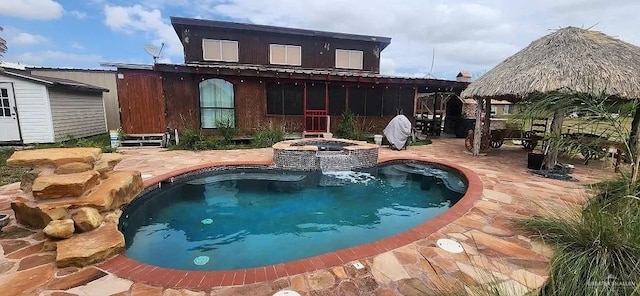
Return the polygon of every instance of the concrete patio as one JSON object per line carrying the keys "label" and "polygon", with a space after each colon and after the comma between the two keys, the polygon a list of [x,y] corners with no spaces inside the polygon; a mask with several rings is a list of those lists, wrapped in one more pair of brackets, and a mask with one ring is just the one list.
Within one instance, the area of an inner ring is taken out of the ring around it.
{"label": "concrete patio", "polygon": [[[201,278],[197,279],[200,289],[181,289],[179,285],[154,286],[121,278],[111,273],[101,264],[80,269],[73,267],[59,269],[55,267],[55,253],[43,251],[45,237],[41,231],[34,231],[17,226],[14,221],[0,233],[0,244],[4,252],[0,256],[0,291],[5,295],[271,295],[281,290],[293,290],[303,295],[429,295],[439,291],[457,295],[464,294],[465,287],[498,285],[509,295],[521,295],[541,287],[547,279],[549,261],[553,251],[539,241],[532,241],[511,226],[510,219],[544,213],[567,205],[584,202],[586,197],[583,185],[615,176],[609,160],[591,161],[587,167],[575,159],[575,176],[580,182],[566,182],[541,178],[528,173],[526,167],[526,152],[518,146],[506,146],[490,151],[486,157],[472,157],[464,147],[464,139],[444,139],[435,139],[432,145],[410,147],[403,151],[393,151],[386,148],[381,149],[379,160],[401,157],[418,157],[453,163],[470,169],[480,177],[483,187],[482,197],[464,216],[423,238],[392,250],[357,259],[366,267],[358,270],[348,263],[291,275],[275,270],[264,270],[278,275],[275,280],[257,281],[258,274],[244,274],[244,279],[231,279],[234,286],[208,287]],[[123,150],[125,157],[116,170],[139,170],[148,179],[173,171],[200,164],[241,160],[245,162],[269,162],[272,158],[272,149],[192,152],[188,151],[162,151],[158,149]],[[0,187],[0,213],[14,215],[9,204],[19,189],[18,183]],[[450,238],[461,242],[466,252],[461,254],[451,254],[435,246],[438,238]],[[179,283],[183,279],[172,279],[169,281]]]}

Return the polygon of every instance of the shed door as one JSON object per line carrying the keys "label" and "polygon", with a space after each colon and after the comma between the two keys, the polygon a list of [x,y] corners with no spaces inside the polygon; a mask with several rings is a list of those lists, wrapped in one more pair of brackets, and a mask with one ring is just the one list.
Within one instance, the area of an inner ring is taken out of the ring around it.
{"label": "shed door", "polygon": [[16,141],[20,141],[20,134],[14,95],[12,85],[11,83],[0,83],[0,142]]}

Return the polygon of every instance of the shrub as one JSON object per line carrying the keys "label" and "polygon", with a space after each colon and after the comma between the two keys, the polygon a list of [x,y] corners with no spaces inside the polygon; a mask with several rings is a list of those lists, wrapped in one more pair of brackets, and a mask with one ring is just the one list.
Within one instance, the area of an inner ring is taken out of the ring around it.
{"label": "shrub", "polygon": [[354,137],[355,131],[354,115],[349,109],[345,109],[342,114],[342,120],[338,126],[335,133],[338,138],[352,139]]}
{"label": "shrub", "polygon": [[234,137],[236,133],[236,129],[232,118],[227,117],[227,118],[216,120],[215,123],[216,128],[220,131],[225,143],[228,144],[232,143]]}
{"label": "shrub", "polygon": [[[640,199],[636,196],[626,195],[623,189],[608,191],[608,198],[595,198],[589,201],[583,209],[563,216],[539,217],[528,218],[516,221],[517,224],[534,233],[534,236],[552,244],[556,248],[551,264],[550,279],[542,295],[637,295],[640,291]],[[610,186],[616,182],[609,182]]]}
{"label": "shrub", "polygon": [[258,148],[262,148],[271,147],[272,145],[285,139],[285,134],[284,129],[280,128],[272,128],[268,127],[266,128],[262,128],[257,131],[254,135],[254,140],[253,138],[252,146]]}
{"label": "shrub", "polygon": [[200,142],[205,140],[204,136],[201,132],[196,130],[187,129],[180,133],[180,142],[178,146],[180,146],[186,149],[190,150],[192,150],[187,148],[189,147],[194,147],[195,143]]}

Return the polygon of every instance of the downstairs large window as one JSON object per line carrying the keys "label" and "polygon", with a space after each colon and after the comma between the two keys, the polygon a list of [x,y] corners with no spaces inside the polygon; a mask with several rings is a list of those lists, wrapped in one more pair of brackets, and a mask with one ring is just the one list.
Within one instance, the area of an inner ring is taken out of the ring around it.
{"label": "downstairs large window", "polygon": [[233,84],[227,81],[220,79],[208,79],[199,83],[200,97],[201,128],[217,128],[219,122],[229,122],[234,128],[235,124],[234,99],[234,93]]}

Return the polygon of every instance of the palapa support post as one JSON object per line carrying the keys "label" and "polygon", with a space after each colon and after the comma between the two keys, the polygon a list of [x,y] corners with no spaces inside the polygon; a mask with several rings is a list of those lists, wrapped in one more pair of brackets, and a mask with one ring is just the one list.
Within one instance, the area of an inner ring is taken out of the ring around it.
{"label": "palapa support post", "polygon": [[479,156],[480,154],[481,140],[482,129],[481,120],[483,100],[482,97],[477,97],[476,100],[477,106],[476,111],[475,126],[474,131],[473,154],[475,156]]}
{"label": "palapa support post", "polygon": [[564,117],[564,112],[557,109],[554,113],[552,123],[551,122],[550,134],[552,135],[552,139],[549,143],[549,152],[546,159],[546,163],[547,169],[552,169],[556,165],[558,157],[558,141],[560,137],[562,132],[562,128]]}
{"label": "palapa support post", "polygon": [[[485,99],[485,113],[484,120],[483,133],[485,137],[489,137],[487,139],[488,141],[490,138],[490,131],[491,111],[491,100],[492,99],[489,98]],[[482,139],[483,141],[486,139]]]}
{"label": "palapa support post", "polygon": [[631,127],[629,143],[629,150],[631,151],[626,152],[634,155],[629,155],[634,162],[632,168],[632,175],[631,184],[635,186],[637,184],[640,165],[640,158],[638,154],[640,151],[640,142],[638,138],[640,134],[640,103],[636,102],[636,108],[632,122]]}

